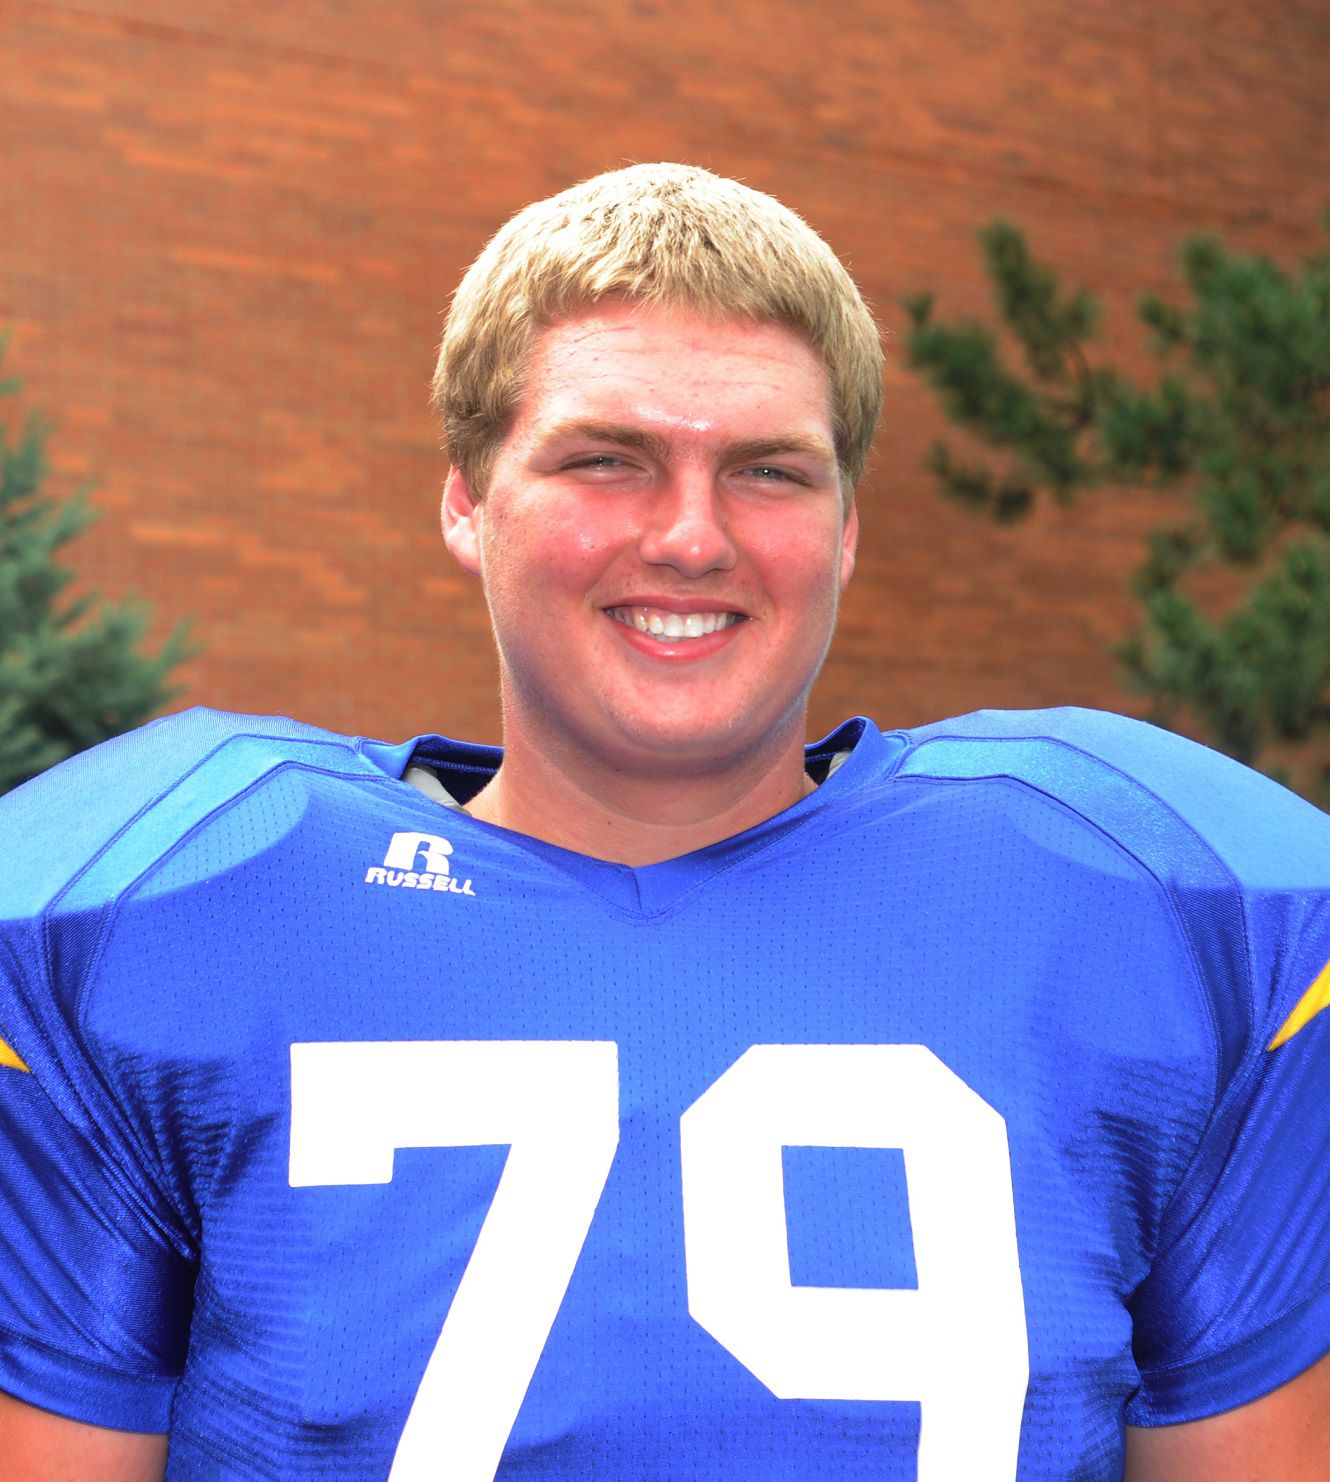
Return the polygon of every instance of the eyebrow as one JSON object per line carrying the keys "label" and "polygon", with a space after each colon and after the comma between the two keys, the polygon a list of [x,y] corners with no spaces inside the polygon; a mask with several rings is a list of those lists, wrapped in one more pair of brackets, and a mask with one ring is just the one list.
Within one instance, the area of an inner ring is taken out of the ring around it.
{"label": "eyebrow", "polygon": [[[542,436],[541,442],[547,444],[570,439],[582,439],[613,444],[645,452],[663,462],[671,451],[668,440],[638,426],[591,420],[576,419],[555,425]],[[726,461],[749,462],[793,454],[812,457],[830,463],[836,463],[835,451],[827,441],[812,434],[790,433],[767,437],[746,439],[727,445],[723,451]]]}
{"label": "eyebrow", "polygon": [[591,420],[574,419],[556,425],[545,432],[539,440],[543,445],[569,440],[581,440],[608,443],[645,452],[663,460],[668,452],[668,444],[666,440],[641,428],[629,425]]}
{"label": "eyebrow", "polygon": [[835,462],[835,450],[822,437],[793,433],[775,437],[744,440],[732,445],[727,451],[730,457],[740,462],[759,461],[763,459],[792,454],[808,456],[831,463]]}

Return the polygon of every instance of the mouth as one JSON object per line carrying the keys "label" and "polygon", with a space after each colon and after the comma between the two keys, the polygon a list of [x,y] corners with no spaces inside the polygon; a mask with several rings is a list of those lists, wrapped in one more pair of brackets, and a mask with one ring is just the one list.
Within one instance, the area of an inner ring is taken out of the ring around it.
{"label": "mouth", "polygon": [[663,643],[679,643],[702,638],[743,621],[742,615],[732,611],[721,611],[678,613],[655,607],[631,606],[604,609],[611,618]]}

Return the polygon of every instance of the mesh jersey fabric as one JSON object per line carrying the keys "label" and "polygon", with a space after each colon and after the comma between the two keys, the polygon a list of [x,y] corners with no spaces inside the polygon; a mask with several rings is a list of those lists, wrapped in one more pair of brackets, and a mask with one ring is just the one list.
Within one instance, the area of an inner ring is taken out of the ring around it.
{"label": "mesh jersey fabric", "polygon": [[392,747],[275,720],[191,711],[89,752],[0,801],[0,1035],[21,1065],[0,1065],[0,1388],[92,1424],[172,1432],[167,1478],[733,1478],[867,1477],[929,1482],[1120,1478],[1123,1424],[1170,1424],[1231,1408],[1278,1386],[1330,1349],[1330,1013],[1266,1049],[1330,957],[1330,820],[1267,780],[1166,732],[1091,711],[977,715],[904,734],[853,720],[811,751],[813,761],[853,749],[816,793],[753,830],[678,860],[636,869],[589,859],[443,810],[400,778],[414,761],[465,799],[494,771],[498,752],[431,737]]}

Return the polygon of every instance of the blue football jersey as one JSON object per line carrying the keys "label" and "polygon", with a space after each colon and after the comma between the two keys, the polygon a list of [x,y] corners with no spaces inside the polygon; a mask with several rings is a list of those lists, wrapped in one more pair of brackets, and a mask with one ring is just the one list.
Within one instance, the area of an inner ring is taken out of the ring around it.
{"label": "blue football jersey", "polygon": [[602,1479],[607,1482],[872,1478],[879,1482],[1108,1482],[1123,1471],[1123,1426],[1185,1421],[1240,1405],[1283,1383],[1330,1348],[1330,976],[1330,820],[1274,784],[1203,748],[1136,722],[1086,711],[979,715],[897,735],[854,720],[810,751],[813,769],[850,754],[808,798],[750,831],[679,859],[638,869],[595,860],[448,811],[402,778],[413,762],[465,799],[493,773],[499,753],[432,737],[393,747],[280,721],[189,712],[93,750],[0,802],[0,1388],[97,1426],[170,1431],[169,1479]]}

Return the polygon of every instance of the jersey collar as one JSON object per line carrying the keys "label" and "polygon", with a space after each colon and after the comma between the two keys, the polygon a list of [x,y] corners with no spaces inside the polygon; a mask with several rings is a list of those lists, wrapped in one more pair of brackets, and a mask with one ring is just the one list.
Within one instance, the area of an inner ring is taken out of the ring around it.
{"label": "jersey collar", "polygon": [[[843,723],[823,739],[805,748],[806,766],[814,778],[831,773],[812,793],[787,809],[748,830],[692,853],[654,864],[634,867],[597,859],[456,813],[449,818],[453,830],[475,829],[535,855],[618,908],[635,915],[656,915],[680,901],[684,896],[742,860],[771,847],[792,831],[808,826],[834,804],[877,777],[890,775],[905,748],[901,735],[883,735],[871,721],[858,716]],[[433,768],[447,793],[463,801],[474,795],[494,774],[502,758],[502,750],[425,734],[395,747],[375,742],[362,743],[362,753],[386,774],[401,779],[409,765]],[[848,753],[842,765],[831,766],[838,753]]]}

